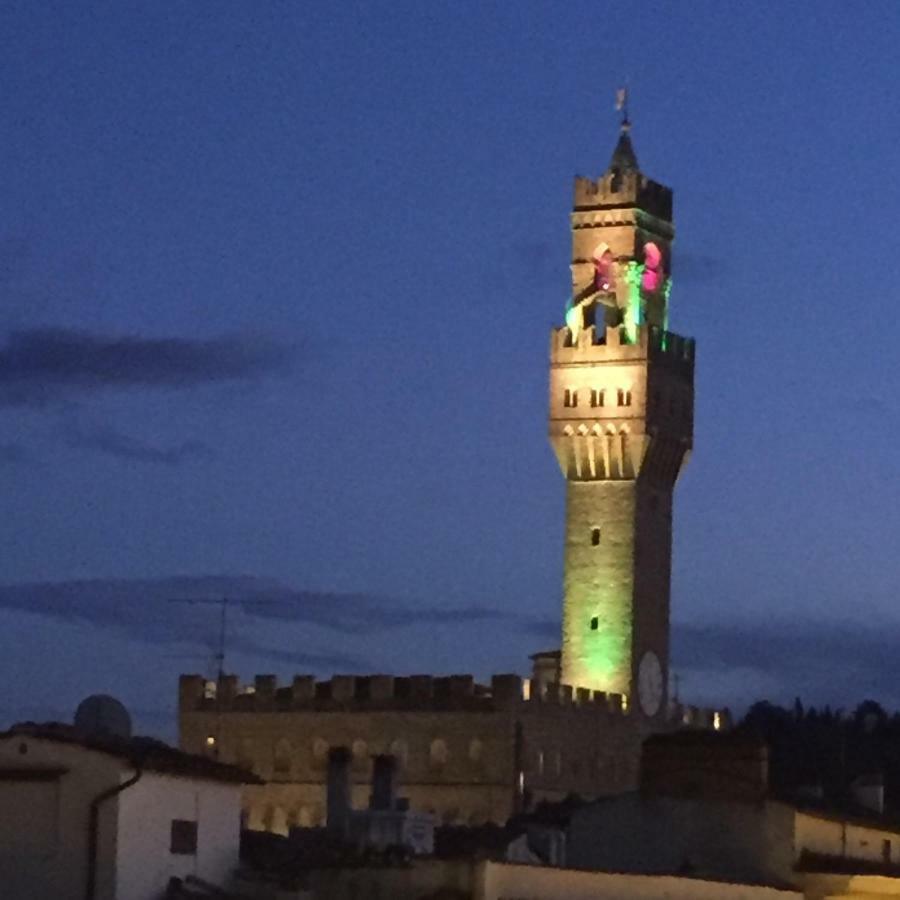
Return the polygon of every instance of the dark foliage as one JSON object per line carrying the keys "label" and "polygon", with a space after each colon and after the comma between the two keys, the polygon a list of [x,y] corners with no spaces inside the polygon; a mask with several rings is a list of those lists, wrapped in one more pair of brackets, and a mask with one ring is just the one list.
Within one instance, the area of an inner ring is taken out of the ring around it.
{"label": "dark foliage", "polygon": [[790,710],[764,701],[754,704],[747,712],[737,729],[763,738],[770,747],[770,784],[775,795],[794,796],[805,790],[820,789],[824,799],[838,801],[851,797],[851,783],[861,776],[883,775],[887,804],[900,807],[900,714],[889,715],[879,704],[871,700],[861,702],[851,714],[839,709],[804,707],[799,698]]}

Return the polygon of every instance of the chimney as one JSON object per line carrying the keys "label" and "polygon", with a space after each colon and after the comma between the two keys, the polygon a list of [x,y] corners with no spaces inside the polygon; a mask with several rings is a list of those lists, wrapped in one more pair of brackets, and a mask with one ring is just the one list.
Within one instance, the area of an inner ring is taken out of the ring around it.
{"label": "chimney", "polygon": [[374,757],[372,784],[372,791],[370,799],[370,808],[374,810],[393,810],[396,806],[396,760],[394,756],[382,754]]}
{"label": "chimney", "polygon": [[884,789],[883,776],[879,773],[859,776],[851,783],[851,790],[854,800],[861,806],[870,811],[880,815],[884,813]]}
{"label": "chimney", "polygon": [[352,808],[351,781],[350,773],[351,753],[347,747],[330,748],[328,756],[326,825],[328,832],[344,840],[349,835],[349,825]]}

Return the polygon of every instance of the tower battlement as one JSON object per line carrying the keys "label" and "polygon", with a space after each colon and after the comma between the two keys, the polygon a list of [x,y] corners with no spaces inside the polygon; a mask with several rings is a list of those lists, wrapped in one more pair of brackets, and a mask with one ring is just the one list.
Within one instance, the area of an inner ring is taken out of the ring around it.
{"label": "tower battlement", "polygon": [[576,177],[574,184],[574,207],[575,211],[633,206],[663,221],[671,222],[673,207],[672,191],[667,187],[654,181],[637,170],[619,170],[611,169],[596,180],[581,176]]}
{"label": "tower battlement", "polygon": [[[381,710],[447,712],[493,712],[512,709],[539,711],[543,707],[565,708],[587,715],[599,715],[617,719],[637,715],[626,695],[555,683],[545,683],[513,674],[494,674],[489,685],[478,684],[472,675],[432,676],[336,675],[329,679],[317,680],[313,675],[296,675],[289,684],[280,685],[275,675],[257,675],[252,682],[241,684],[237,675],[225,675],[216,683],[196,674],[185,674],[179,680],[179,713],[285,713],[307,711],[373,712]],[[726,727],[730,721],[728,711],[676,705],[670,709],[668,719],[674,727]]]}
{"label": "tower battlement", "polygon": [[623,327],[609,327],[602,329],[591,326],[580,331],[573,342],[571,330],[566,327],[554,329],[551,334],[550,365],[562,365],[633,362],[651,359],[668,365],[687,376],[692,376],[694,369],[695,343],[692,338],[684,337],[651,325],[640,325],[634,343],[627,341]]}

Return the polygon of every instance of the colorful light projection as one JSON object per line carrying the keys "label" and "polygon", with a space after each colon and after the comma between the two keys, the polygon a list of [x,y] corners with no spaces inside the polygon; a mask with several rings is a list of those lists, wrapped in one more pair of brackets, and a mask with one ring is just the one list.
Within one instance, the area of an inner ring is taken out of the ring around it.
{"label": "colorful light projection", "polygon": [[647,242],[643,248],[644,262],[641,280],[641,290],[648,293],[657,291],[665,278],[662,263],[662,252],[654,242]]}
{"label": "colorful light projection", "polygon": [[594,250],[591,257],[594,271],[591,281],[568,302],[566,310],[566,324],[571,332],[573,341],[577,341],[578,335],[589,321],[587,313],[599,300],[600,295],[614,295],[616,287],[616,261],[608,244],[601,241]]}
{"label": "colorful light projection", "polygon": [[[649,299],[661,298],[661,321],[655,322],[665,330],[668,326],[668,301],[672,283],[665,273],[663,252],[656,243],[649,240],[641,248],[642,263],[632,259],[622,266],[618,264],[608,244],[601,242],[594,250],[591,257],[594,271],[591,281],[567,302],[565,321],[575,343],[579,334],[594,317],[587,314],[597,303],[619,307],[625,339],[630,343],[637,341],[637,329],[647,318],[646,313]],[[617,290],[617,273],[621,276],[626,286],[625,297],[621,299]],[[624,307],[620,300],[625,299]]]}
{"label": "colorful light projection", "polygon": [[592,255],[592,262],[594,266],[594,287],[597,292],[610,292],[615,290],[615,261],[608,244],[601,242],[595,249]]}

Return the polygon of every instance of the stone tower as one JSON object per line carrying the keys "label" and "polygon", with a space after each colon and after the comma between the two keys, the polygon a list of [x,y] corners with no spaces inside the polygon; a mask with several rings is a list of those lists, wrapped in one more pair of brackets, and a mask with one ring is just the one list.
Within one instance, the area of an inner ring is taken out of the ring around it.
{"label": "stone tower", "polygon": [[668,331],[668,303],[671,284],[672,192],[640,172],[626,119],[608,168],[598,180],[576,177],[572,217],[572,296],[567,309],[565,327],[553,331],[551,342],[549,435],[567,484],[561,681],[574,686],[624,694],[650,718],[665,709],[668,680],[673,487],[692,446],[694,343]]}

